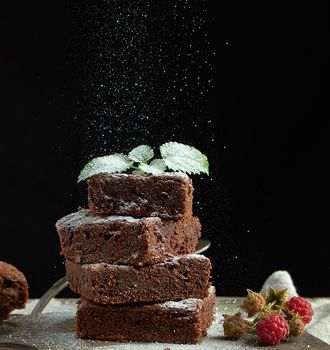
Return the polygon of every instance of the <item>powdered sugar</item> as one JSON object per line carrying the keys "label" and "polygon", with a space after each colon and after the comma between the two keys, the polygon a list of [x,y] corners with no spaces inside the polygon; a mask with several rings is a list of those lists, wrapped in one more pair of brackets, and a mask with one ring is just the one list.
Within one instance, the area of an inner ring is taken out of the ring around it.
{"label": "powdered sugar", "polygon": [[134,218],[130,216],[106,215],[93,215],[89,209],[83,209],[76,212],[68,215],[59,220],[56,225],[58,227],[64,226],[77,227],[81,225],[88,224],[92,224],[101,225],[105,224],[109,222],[120,221],[124,221],[132,223],[136,223],[142,220],[138,218]]}
{"label": "powdered sugar", "polygon": [[135,209],[139,207],[137,203],[135,202],[120,202],[118,206],[118,210],[126,210]]}
{"label": "powdered sugar", "polygon": [[168,301],[158,305],[163,309],[179,309],[192,310],[196,309],[196,308],[199,302],[200,304],[202,300],[201,299],[193,298],[188,298],[190,299],[186,299],[178,301]]}
{"label": "powdered sugar", "polygon": [[[183,299],[185,300],[175,301],[167,301],[158,305],[164,309],[178,309],[193,310],[197,307],[199,303],[202,303],[202,299],[194,298]],[[215,294],[215,287],[211,286],[208,291],[208,295],[209,297],[213,294]]]}
{"label": "powdered sugar", "polygon": [[189,176],[186,174],[182,172],[165,172],[163,176],[172,177],[180,177],[185,179],[189,179]]}
{"label": "powdered sugar", "polygon": [[204,261],[209,259],[203,255],[195,253],[191,254],[187,254],[178,256],[174,256],[169,258],[162,263],[161,264],[175,263],[179,263],[183,260],[195,260]]}
{"label": "powdered sugar", "polygon": [[[161,175],[155,175],[143,176],[143,178],[150,178],[154,177],[159,178],[174,177],[178,177],[186,179],[189,179],[189,176],[186,174],[182,172],[178,172],[178,171],[176,172],[165,172]],[[138,175],[119,173],[121,174],[108,174],[115,178],[125,177],[129,177],[130,176],[134,177],[138,176],[140,177],[143,175]],[[107,174],[106,172],[105,174]]]}
{"label": "powdered sugar", "polygon": [[140,222],[156,222],[160,223],[161,219],[158,217],[151,217],[135,218],[130,216],[110,215],[93,215],[89,209],[82,209],[77,212],[67,215],[56,222],[56,227],[59,229],[66,227],[70,229],[76,229],[85,225],[104,225],[115,222],[139,223]]}

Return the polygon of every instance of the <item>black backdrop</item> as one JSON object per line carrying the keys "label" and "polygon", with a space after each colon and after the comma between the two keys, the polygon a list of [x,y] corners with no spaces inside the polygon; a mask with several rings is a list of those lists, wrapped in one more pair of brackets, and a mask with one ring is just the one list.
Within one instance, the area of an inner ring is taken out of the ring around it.
{"label": "black backdrop", "polygon": [[325,241],[329,231],[329,166],[328,145],[329,141],[328,70],[328,29],[327,8],[316,3],[292,8],[278,6],[229,8],[218,2],[196,0],[188,1],[107,1],[14,2],[1,9],[1,79],[4,90],[1,96],[1,214],[0,259],[13,263],[25,273],[29,281],[32,298],[39,296],[65,272],[54,225],[57,219],[85,204],[85,187],[75,183],[80,167],[93,156],[116,151],[127,151],[138,144],[147,143],[155,147],[168,140],[192,144],[208,155],[211,168],[211,177],[193,177],[195,188],[195,211],[203,223],[203,236],[211,239],[213,245],[206,253],[213,261],[213,280],[220,295],[242,295],[246,287],[257,289],[273,270],[286,269],[292,274],[301,294],[310,296],[329,295],[329,248]]}

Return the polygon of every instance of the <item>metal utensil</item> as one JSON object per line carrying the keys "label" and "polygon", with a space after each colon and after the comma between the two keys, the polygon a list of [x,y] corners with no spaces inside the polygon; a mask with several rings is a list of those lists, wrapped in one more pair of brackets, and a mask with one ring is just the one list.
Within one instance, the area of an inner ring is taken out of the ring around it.
{"label": "metal utensil", "polygon": [[25,344],[15,343],[0,343],[0,350],[6,350],[10,349],[19,350],[38,350],[38,348],[34,346]]}

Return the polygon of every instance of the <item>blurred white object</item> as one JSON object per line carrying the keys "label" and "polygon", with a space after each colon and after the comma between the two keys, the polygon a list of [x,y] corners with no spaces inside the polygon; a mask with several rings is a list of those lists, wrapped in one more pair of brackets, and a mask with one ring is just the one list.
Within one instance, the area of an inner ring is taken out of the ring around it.
{"label": "blurred white object", "polygon": [[316,299],[310,300],[314,311],[314,315],[311,323],[307,326],[308,332],[317,337],[330,344],[330,304],[329,299],[321,298],[314,298]]}
{"label": "blurred white object", "polygon": [[261,290],[262,293],[266,293],[266,292],[270,286],[271,287],[277,289],[287,289],[289,298],[293,297],[298,295],[292,279],[290,274],[286,271],[284,271],[278,270],[280,271],[276,271],[269,276],[264,283]]}

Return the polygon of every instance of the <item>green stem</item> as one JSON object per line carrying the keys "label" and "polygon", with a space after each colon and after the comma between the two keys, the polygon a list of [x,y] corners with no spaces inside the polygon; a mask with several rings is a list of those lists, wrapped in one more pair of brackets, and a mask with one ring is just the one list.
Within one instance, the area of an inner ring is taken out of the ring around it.
{"label": "green stem", "polygon": [[131,164],[131,168],[137,170],[139,170],[139,166],[140,164],[137,165],[137,166],[133,164],[132,166]]}
{"label": "green stem", "polygon": [[249,324],[250,328],[254,328],[258,322],[262,317],[263,316],[260,312],[259,315],[251,322],[249,322]]}
{"label": "green stem", "polygon": [[267,306],[271,309],[274,307],[272,306],[275,306],[277,301],[275,299],[273,302],[268,304]]}

